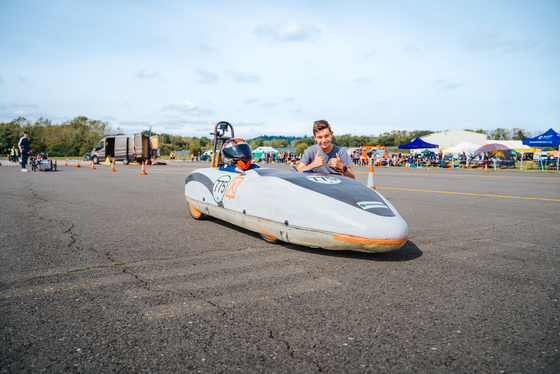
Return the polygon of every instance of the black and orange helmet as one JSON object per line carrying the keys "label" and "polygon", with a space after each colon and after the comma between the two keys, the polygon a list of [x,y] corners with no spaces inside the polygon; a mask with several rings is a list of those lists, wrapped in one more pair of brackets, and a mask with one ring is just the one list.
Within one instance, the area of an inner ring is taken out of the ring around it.
{"label": "black and orange helmet", "polygon": [[249,170],[253,156],[252,151],[250,147],[243,139],[239,138],[233,138],[228,140],[223,144],[222,149],[222,156],[224,163],[236,167],[240,167],[244,170]]}

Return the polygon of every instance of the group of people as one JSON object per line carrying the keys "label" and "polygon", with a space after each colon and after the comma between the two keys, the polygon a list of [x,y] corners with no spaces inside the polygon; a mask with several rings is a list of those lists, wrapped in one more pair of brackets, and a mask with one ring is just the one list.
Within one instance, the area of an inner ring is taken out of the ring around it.
{"label": "group of people", "polygon": [[11,149],[9,149],[8,158],[10,162],[14,163],[18,163],[20,154],[19,148],[17,148],[14,146],[13,145]]}
{"label": "group of people", "polygon": [[295,155],[292,151],[281,151],[277,153],[270,151],[267,152],[264,152],[259,160],[261,162],[276,162],[282,164],[286,163],[289,164],[295,164],[299,160],[299,156]]}

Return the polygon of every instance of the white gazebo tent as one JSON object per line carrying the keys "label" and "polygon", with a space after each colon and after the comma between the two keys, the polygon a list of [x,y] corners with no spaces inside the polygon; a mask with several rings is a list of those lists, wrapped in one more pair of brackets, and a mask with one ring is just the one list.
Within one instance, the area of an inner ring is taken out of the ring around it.
{"label": "white gazebo tent", "polygon": [[[476,144],[465,141],[464,141],[453,147],[447,148],[442,151],[444,154],[447,153],[451,153],[472,152],[476,151],[481,146]],[[452,156],[452,167],[453,165],[453,154]]]}

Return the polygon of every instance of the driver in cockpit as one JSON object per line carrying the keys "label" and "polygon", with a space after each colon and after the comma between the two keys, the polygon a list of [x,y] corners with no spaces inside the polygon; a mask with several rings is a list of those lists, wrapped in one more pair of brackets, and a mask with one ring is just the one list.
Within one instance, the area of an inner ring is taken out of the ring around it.
{"label": "driver in cockpit", "polygon": [[224,164],[218,169],[221,170],[231,172],[235,172],[235,168],[239,167],[244,170],[247,170],[259,168],[259,166],[252,163],[253,156],[251,148],[242,138],[232,138],[223,143],[221,151],[222,157]]}

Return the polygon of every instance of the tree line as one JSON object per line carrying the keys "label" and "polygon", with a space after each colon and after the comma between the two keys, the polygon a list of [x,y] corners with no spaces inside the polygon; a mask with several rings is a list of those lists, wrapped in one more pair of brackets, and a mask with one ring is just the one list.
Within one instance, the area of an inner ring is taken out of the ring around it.
{"label": "tree line", "polygon": [[0,123],[0,152],[6,154],[13,146],[17,147],[19,140],[23,135],[23,131],[28,131],[30,135],[32,151],[36,154],[41,151],[45,151],[51,156],[61,156],[65,157],[82,155],[91,151],[104,136],[112,134],[117,134],[120,129],[113,129],[109,123],[98,120],[92,120],[82,116],[78,116],[71,120],[58,124],[53,124],[51,120],[40,118],[34,123],[22,117],[15,119],[8,123]]}
{"label": "tree line", "polygon": [[[33,152],[45,151],[51,156],[67,157],[80,156],[92,150],[104,136],[124,134],[121,128],[113,129],[108,122],[93,120],[83,116],[78,116],[71,120],[56,124],[47,119],[40,118],[34,123],[22,117],[13,120],[7,123],[0,123],[0,152],[5,155],[12,146],[16,146],[24,130],[29,130]],[[394,130],[377,135],[361,136],[346,134],[333,137],[332,143],[342,147],[383,146],[390,148],[408,143],[416,138],[434,133],[428,130]],[[150,133],[159,136],[161,155],[168,155],[172,152],[188,150],[190,154],[199,155],[213,146],[213,140],[205,136],[201,137],[193,137],[174,135],[163,133]],[[295,148],[296,154],[302,153],[309,146],[315,144],[315,140],[311,137],[304,136],[300,137],[290,136],[264,135],[255,138],[246,140],[253,150],[261,146],[267,146],[275,148]],[[534,136],[529,132],[519,128],[508,129],[498,128],[494,130],[464,130],[486,134],[490,140],[521,140]],[[143,134],[150,134],[147,129]]]}

